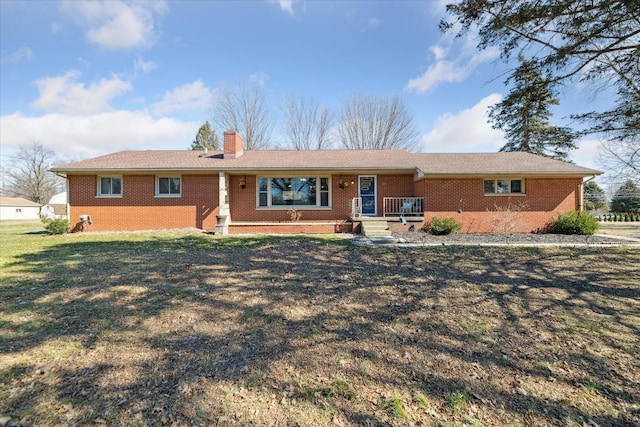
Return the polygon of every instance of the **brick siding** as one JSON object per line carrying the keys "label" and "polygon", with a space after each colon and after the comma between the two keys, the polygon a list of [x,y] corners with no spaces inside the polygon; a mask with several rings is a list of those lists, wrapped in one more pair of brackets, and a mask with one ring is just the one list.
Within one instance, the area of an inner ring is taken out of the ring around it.
{"label": "brick siding", "polygon": [[424,211],[425,221],[429,221],[432,216],[452,217],[462,223],[461,233],[524,232],[534,232],[542,229],[559,214],[568,211],[580,209],[580,200],[581,178],[524,178],[525,195],[512,195],[488,196],[483,194],[483,178],[470,178],[468,179],[424,179],[416,183],[417,196],[424,197]]}
{"label": "brick siding", "polygon": [[[281,210],[265,209],[256,209],[257,201],[256,187],[257,183],[257,176],[245,175],[232,175],[229,181],[229,197],[232,222],[279,222],[291,220],[288,207]],[[310,209],[303,206],[300,210],[302,214],[301,221],[326,221],[345,220],[350,217],[352,199],[358,196],[358,175],[331,175],[331,187],[330,191],[331,209]],[[378,175],[377,179],[378,191],[378,199],[377,204],[378,212],[382,212],[384,197],[413,197],[413,175]],[[350,184],[345,188],[338,188],[338,182],[342,179]],[[246,180],[246,185],[244,189],[240,188],[240,181],[244,176]],[[355,183],[350,185],[352,178]]]}
{"label": "brick siding", "polygon": [[208,230],[215,230],[216,215],[219,211],[218,204],[218,175],[182,175],[181,197],[155,197],[155,175],[123,175],[123,198],[96,197],[97,187],[97,175],[69,175],[70,219],[73,227],[78,225],[80,215],[90,215],[93,223],[84,229],[102,231],[164,229],[193,227]]}
{"label": "brick siding", "polygon": [[[526,196],[484,196],[482,178],[427,178],[415,181],[412,174],[396,175],[382,174],[377,176],[378,196],[378,212],[382,213],[384,197],[424,197],[424,215],[427,222],[432,216],[453,217],[463,224],[461,232],[468,233],[495,232],[508,228],[512,232],[531,232],[542,228],[559,213],[580,209],[581,178],[524,178]],[[218,212],[218,174],[182,174],[182,196],[177,198],[155,197],[155,175],[123,175],[123,198],[96,197],[97,175],[69,175],[70,218],[72,223],[77,225],[81,214],[90,215],[93,222],[86,230],[136,230],[182,228],[194,227],[214,231]],[[330,201],[331,209],[300,209],[302,215],[298,223],[292,223],[288,210],[256,209],[256,175],[231,175],[228,182],[231,218],[230,233],[249,233],[260,232],[283,233],[325,233],[350,231],[351,200],[358,195],[358,175],[331,175]],[[355,184],[339,189],[338,182],[341,178],[350,183],[353,178]],[[246,188],[240,188],[240,179],[246,178]],[[400,223],[393,223],[394,228],[401,229]],[[423,224],[412,223],[417,228]]]}

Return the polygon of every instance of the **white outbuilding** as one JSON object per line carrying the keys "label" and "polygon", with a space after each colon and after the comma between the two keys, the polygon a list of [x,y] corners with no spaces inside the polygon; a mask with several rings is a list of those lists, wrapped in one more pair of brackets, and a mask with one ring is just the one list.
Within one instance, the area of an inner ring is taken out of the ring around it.
{"label": "white outbuilding", "polygon": [[48,204],[42,207],[41,215],[45,216],[46,218],[57,219],[67,219],[67,192],[62,192],[53,196],[48,203]]}
{"label": "white outbuilding", "polygon": [[29,220],[40,219],[41,205],[39,204],[23,198],[11,197],[0,197],[0,220]]}

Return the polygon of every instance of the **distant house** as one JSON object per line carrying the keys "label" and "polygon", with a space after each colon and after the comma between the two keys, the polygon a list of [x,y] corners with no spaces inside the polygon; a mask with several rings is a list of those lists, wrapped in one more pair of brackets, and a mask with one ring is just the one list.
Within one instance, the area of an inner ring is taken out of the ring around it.
{"label": "distant house", "polygon": [[531,232],[542,228],[555,216],[563,212],[583,209],[583,181],[602,172],[559,161],[521,152],[449,154],[410,153],[402,150],[244,151],[240,135],[233,131],[224,133],[224,150],[212,152],[194,151],[124,151],[64,165],[52,170],[68,179],[69,214],[72,225],[89,216],[92,223],[86,230],[132,230],[194,227],[219,233],[329,233],[345,231],[361,232],[374,221],[394,230],[417,229],[434,216],[453,217],[463,224],[462,233],[494,232],[508,222],[511,232]]}
{"label": "distant house", "polygon": [[23,198],[11,197],[0,197],[0,220],[31,220],[40,218],[41,205],[39,204]]}
{"label": "distant house", "polygon": [[53,219],[67,219],[67,192],[61,192],[52,196],[48,203],[42,207],[41,215]]}

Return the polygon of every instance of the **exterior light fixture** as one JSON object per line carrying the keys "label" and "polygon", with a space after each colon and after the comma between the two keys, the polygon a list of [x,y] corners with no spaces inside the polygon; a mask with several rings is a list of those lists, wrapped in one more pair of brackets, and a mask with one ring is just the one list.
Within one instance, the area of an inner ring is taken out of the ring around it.
{"label": "exterior light fixture", "polygon": [[246,178],[244,175],[242,178],[241,176],[240,183],[240,187],[241,189],[245,189],[246,187],[247,181],[246,183]]}
{"label": "exterior light fixture", "polygon": [[339,188],[343,189],[348,187],[349,183],[348,181],[345,181],[343,176],[341,176],[340,179],[337,184]]}

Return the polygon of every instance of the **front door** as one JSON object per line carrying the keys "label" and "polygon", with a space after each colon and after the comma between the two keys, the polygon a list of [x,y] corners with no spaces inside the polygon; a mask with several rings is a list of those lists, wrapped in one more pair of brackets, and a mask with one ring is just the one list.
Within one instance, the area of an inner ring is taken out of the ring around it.
{"label": "front door", "polygon": [[362,214],[369,216],[377,216],[377,200],[376,177],[375,175],[363,175],[359,177],[359,193],[362,203]]}

